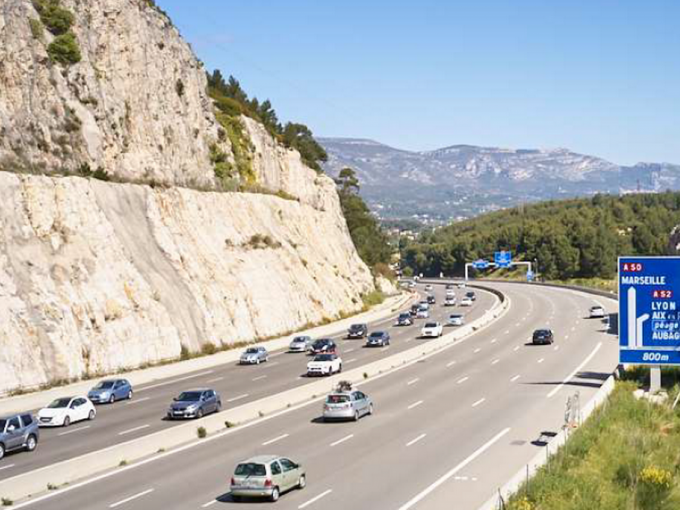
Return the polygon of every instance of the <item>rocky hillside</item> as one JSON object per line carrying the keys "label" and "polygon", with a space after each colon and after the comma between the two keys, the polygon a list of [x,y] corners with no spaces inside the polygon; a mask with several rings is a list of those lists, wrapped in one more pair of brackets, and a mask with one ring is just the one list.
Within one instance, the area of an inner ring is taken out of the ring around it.
{"label": "rocky hillside", "polygon": [[480,213],[526,202],[601,193],[623,193],[640,190],[654,192],[680,188],[680,166],[667,164],[640,164],[630,167],[620,166],[596,157],[574,153],[566,149],[542,150],[505,149],[460,145],[424,152],[413,152],[396,149],[370,140],[333,138],[319,139],[328,153],[330,159],[324,168],[334,176],[346,165],[356,169],[362,188],[362,193],[374,209],[386,218],[401,218],[419,214],[442,220],[459,217],[469,217]]}
{"label": "rocky hillside", "polygon": [[[222,135],[205,90],[205,71],[167,17],[148,0],[4,0],[0,8],[0,223],[0,392],[177,358],[182,351],[191,352],[285,332],[362,308],[362,295],[375,289],[372,276],[357,254],[349,236],[332,179],[304,166],[298,153],[279,146],[261,125],[247,118],[240,119],[252,170],[251,183],[260,193],[215,192],[214,152],[234,160],[229,138]],[[50,4],[66,10],[72,18],[55,15]]]}

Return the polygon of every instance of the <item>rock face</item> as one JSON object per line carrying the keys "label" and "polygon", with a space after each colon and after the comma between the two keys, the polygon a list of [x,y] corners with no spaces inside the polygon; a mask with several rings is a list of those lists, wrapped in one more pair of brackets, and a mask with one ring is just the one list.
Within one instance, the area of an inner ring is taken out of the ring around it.
{"label": "rock face", "polygon": [[373,289],[372,277],[356,253],[337,204],[323,211],[299,202],[261,194],[201,192],[178,188],[163,190],[137,185],[104,183],[93,179],[22,176],[0,171],[1,228],[0,235],[0,391],[62,379],[103,372],[179,356],[182,345],[195,352],[209,342],[217,346],[286,332],[361,307],[360,295]]}
{"label": "rock face", "polygon": [[[180,356],[183,348],[195,352],[210,344],[217,346],[285,333],[362,307],[361,295],[374,289],[373,277],[353,247],[332,180],[303,165],[297,152],[278,146],[262,126],[247,118],[241,119],[253,148],[252,163],[258,186],[280,195],[199,191],[188,188],[212,188],[215,180],[210,154],[214,143],[232,160],[231,148],[217,125],[206,90],[205,71],[169,20],[147,0],[60,0],[76,16],[73,28],[82,52],[82,61],[70,66],[51,63],[46,48],[54,36],[34,32],[38,16],[30,0],[4,0],[0,5],[0,171],[0,240],[0,394],[13,389],[134,367]],[[82,172],[82,168],[105,170],[117,183],[81,177],[50,176]],[[161,187],[129,182],[164,183]]]}
{"label": "rock face", "polygon": [[0,167],[43,173],[52,170],[76,170],[86,163],[93,170],[100,168],[116,177],[188,185],[204,185],[213,183],[214,176],[209,158],[209,146],[216,141],[218,129],[206,91],[205,71],[169,19],[152,7],[147,0],[61,0],[61,4],[75,15],[73,30],[83,55],[80,62],[70,66],[52,64],[48,56],[47,46],[54,37],[45,29],[37,38],[31,31],[30,20],[40,20],[31,0],[3,0],[0,11]]}

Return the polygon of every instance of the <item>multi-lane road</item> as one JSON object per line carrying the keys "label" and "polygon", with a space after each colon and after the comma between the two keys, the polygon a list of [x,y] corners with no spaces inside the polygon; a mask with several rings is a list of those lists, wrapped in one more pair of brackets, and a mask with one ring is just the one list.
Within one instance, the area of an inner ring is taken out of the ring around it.
{"label": "multi-lane road", "polygon": [[[565,398],[578,390],[585,404],[616,365],[617,340],[602,321],[586,319],[588,308],[598,302],[613,312],[614,301],[560,289],[511,284],[493,284],[513,301],[509,312],[488,327],[434,355],[362,384],[361,389],[372,397],[377,413],[356,423],[320,423],[321,401],[314,401],[242,427],[225,431],[193,446],[153,457],[149,460],[58,491],[28,505],[48,509],[196,509],[234,505],[228,493],[232,469],[241,460],[257,454],[270,453],[285,455],[305,465],[308,476],[307,489],[286,494],[276,505],[283,509],[379,508],[396,510],[457,508],[474,510],[537,452],[544,437],[559,430],[564,420]],[[227,398],[247,393],[254,398],[301,382],[296,378],[304,371],[304,360],[290,354],[272,358],[280,364],[253,368],[244,379],[242,367],[226,367],[222,371],[153,388],[135,397],[161,401],[154,416],[165,408],[167,397],[188,384],[203,385],[211,378],[225,377],[222,391]],[[344,363],[355,357],[357,365],[386,354],[359,348],[360,342],[341,342]],[[555,330],[556,342],[550,346],[534,346],[527,344],[533,329],[548,326]],[[416,328],[403,328],[392,347],[395,351],[415,344]],[[102,421],[111,420],[101,432],[116,441],[121,424],[102,413]],[[480,313],[493,299],[482,294],[470,313]],[[279,381],[266,389],[255,385],[260,374]]]}
{"label": "multi-lane road", "polygon": [[[311,382],[304,376],[308,359],[303,353],[271,352],[269,362],[256,366],[240,366],[234,363],[212,369],[189,373],[170,379],[163,379],[135,388],[134,399],[97,407],[98,415],[94,421],[80,422],[65,428],[41,429],[41,439],[38,449],[30,455],[19,452],[7,455],[0,465],[0,480],[64,460],[120,443],[178,425],[183,422],[164,420],[165,414],[173,398],[184,390],[199,387],[212,387],[221,394],[224,410],[235,407]],[[392,337],[391,345],[385,348],[365,348],[363,340],[345,340],[343,333],[331,337],[338,343],[344,369],[352,369],[412,347],[415,336],[424,320],[418,320],[415,327],[393,327],[394,317],[370,325],[370,330],[387,329]],[[470,321],[482,315],[494,302],[493,294],[477,291],[478,297],[477,304],[470,309],[454,310],[466,313],[466,320]],[[439,303],[433,310],[432,319],[443,321],[454,309],[441,306],[444,293],[442,288],[437,288]]]}

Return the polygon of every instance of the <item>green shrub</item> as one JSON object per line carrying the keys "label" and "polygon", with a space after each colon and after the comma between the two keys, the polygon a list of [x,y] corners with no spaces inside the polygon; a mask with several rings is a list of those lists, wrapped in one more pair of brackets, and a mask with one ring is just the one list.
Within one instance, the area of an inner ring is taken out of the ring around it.
{"label": "green shrub", "polygon": [[179,97],[183,97],[185,88],[183,81],[180,79],[178,79],[175,85],[176,91]]}
{"label": "green shrub", "polygon": [[369,293],[362,295],[363,304],[365,309],[367,309],[382,303],[385,299],[385,295],[382,291],[375,289],[377,290],[372,291]]}
{"label": "green shrub", "polygon": [[66,34],[70,29],[74,22],[74,15],[68,10],[60,6],[59,0],[35,0],[34,5],[40,16],[42,22],[52,34],[57,36]]}
{"label": "green shrub", "polygon": [[181,346],[180,356],[180,360],[187,360],[192,358],[191,351],[190,353],[189,349],[184,345]]}
{"label": "green shrub", "polygon": [[203,426],[197,428],[197,434],[198,438],[203,439],[203,438],[207,437],[207,432],[205,428],[205,427],[201,427]]}
{"label": "green shrub", "polygon": [[79,62],[82,58],[78,44],[74,34],[69,32],[65,34],[57,36],[48,46],[47,51],[52,61],[64,65],[70,65]]}
{"label": "green shrub", "polygon": [[44,31],[42,22],[38,19],[34,18],[29,18],[29,24],[31,31],[32,35],[36,40],[43,41],[44,39]]}
{"label": "green shrub", "polygon": [[1,499],[3,507],[4,506],[12,506],[14,501],[9,498],[4,497]]}
{"label": "green shrub", "polygon": [[212,342],[208,342],[204,344],[203,344],[201,348],[201,353],[204,355],[211,355],[216,353],[217,351],[217,347]]}

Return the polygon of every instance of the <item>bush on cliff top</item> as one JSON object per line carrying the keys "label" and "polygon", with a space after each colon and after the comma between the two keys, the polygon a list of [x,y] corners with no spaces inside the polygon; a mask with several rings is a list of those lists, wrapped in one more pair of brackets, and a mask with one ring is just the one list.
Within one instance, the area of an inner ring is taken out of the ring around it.
{"label": "bush on cliff top", "polygon": [[34,0],[34,6],[40,16],[41,20],[50,32],[56,36],[66,34],[70,29],[74,22],[74,16],[71,12],[60,5],[59,0]]}
{"label": "bush on cliff top", "polygon": [[75,64],[80,61],[82,57],[80,51],[77,41],[73,33],[70,32],[65,34],[57,36],[48,46],[47,51],[52,61],[65,65]]}

